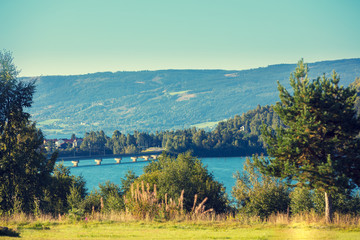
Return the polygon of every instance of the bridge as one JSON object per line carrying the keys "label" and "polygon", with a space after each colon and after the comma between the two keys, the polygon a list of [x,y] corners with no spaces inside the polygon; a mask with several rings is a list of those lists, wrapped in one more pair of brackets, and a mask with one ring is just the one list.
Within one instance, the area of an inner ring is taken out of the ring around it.
{"label": "bridge", "polygon": [[[130,158],[132,162],[138,162],[138,159],[143,159],[142,162],[148,161],[151,160],[155,160],[157,159],[159,155],[155,154],[150,154],[152,155],[145,155],[135,156],[131,156]],[[78,167],[79,165],[80,159],[72,159],[71,162],[73,165],[73,167]],[[101,165],[101,163],[103,160],[103,158],[96,157],[98,158],[91,158],[95,160],[95,165]],[[121,162],[123,159],[123,157],[118,156],[114,158],[115,162],[115,164],[121,164]],[[92,159],[81,159],[83,162],[83,160],[87,161]],[[110,157],[106,156],[107,159]]]}

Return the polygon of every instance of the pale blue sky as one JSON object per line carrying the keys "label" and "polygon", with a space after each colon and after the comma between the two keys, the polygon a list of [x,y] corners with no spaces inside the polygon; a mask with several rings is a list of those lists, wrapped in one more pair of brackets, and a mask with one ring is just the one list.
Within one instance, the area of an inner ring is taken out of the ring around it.
{"label": "pale blue sky", "polygon": [[173,69],[223,69],[236,70],[260,67],[280,63],[296,63],[301,57],[307,62],[360,57],[360,0],[308,0],[296,1],[288,0],[278,1],[252,0],[248,1],[236,0],[81,0],[0,0],[0,49],[12,50],[15,61],[23,76],[83,74],[92,72]]}

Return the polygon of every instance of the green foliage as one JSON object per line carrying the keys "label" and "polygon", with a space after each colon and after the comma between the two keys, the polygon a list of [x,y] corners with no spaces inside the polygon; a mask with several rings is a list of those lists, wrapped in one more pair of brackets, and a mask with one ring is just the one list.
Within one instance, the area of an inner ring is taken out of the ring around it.
{"label": "green foliage", "polygon": [[[261,218],[265,218],[274,213],[283,212],[287,212],[290,201],[289,194],[290,190],[285,183],[274,177],[268,176],[259,172],[249,158],[247,158],[243,171],[235,173],[236,183],[232,190],[232,195],[236,201],[238,209],[242,212],[252,215],[260,216]],[[255,155],[254,158],[258,158]]]}
{"label": "green foliage", "polygon": [[103,206],[102,210],[105,212],[117,211],[124,210],[124,203],[122,195],[122,193],[119,186],[109,181],[108,181],[104,183],[106,184],[99,184],[99,191],[101,196],[103,200]]}
{"label": "green foliage", "polygon": [[[345,214],[351,213],[352,214],[356,214],[360,213],[360,204],[359,206],[360,201],[359,194],[358,192],[353,194],[350,190],[345,192],[341,192],[335,193],[332,196],[332,202],[334,211]],[[315,189],[313,196],[312,200],[313,200],[315,212],[322,213],[325,211],[324,196],[324,192],[316,190]]]}
{"label": "green foliage", "polygon": [[[124,134],[117,130],[113,134],[111,138],[106,136],[103,131],[86,133],[81,149],[85,155],[110,153],[117,154],[139,153],[144,149],[151,147],[161,147],[170,152],[179,153],[190,151],[197,156],[244,156],[258,153],[265,152],[264,145],[261,136],[260,129],[263,123],[274,128],[280,126],[281,122],[270,106],[261,107],[259,106],[255,109],[249,111],[241,116],[238,115],[225,121],[219,122],[218,126],[211,132],[207,132],[195,128],[172,131],[162,131],[150,134],[145,132],[141,132],[135,131],[134,134]],[[63,155],[73,153],[61,150],[59,154]]]}
{"label": "green foliage", "polygon": [[108,138],[105,134],[103,130],[95,132],[93,130],[89,133],[85,133],[82,144],[81,145],[79,149],[88,151],[91,155],[101,155],[105,154],[109,150],[106,148],[106,144],[108,140]]}
{"label": "green foliage", "polygon": [[129,170],[121,180],[121,189],[122,193],[126,194],[130,189],[131,186],[136,179],[137,177],[134,172],[135,171]]}
{"label": "green foliage", "polygon": [[[297,187],[291,192],[290,197],[291,201],[290,202],[290,209],[293,214],[295,214],[303,212],[310,212],[314,207],[313,198],[313,194],[309,189],[301,187]],[[324,203],[323,199],[322,199],[321,203]]]}
{"label": "green foliage", "polygon": [[189,211],[190,212],[193,206],[195,194],[197,194],[197,198],[201,201],[206,198],[208,198],[206,205],[208,209],[212,208],[217,212],[225,212],[227,205],[227,201],[223,185],[216,181],[215,181],[213,177],[203,165],[200,160],[194,157],[190,153],[180,154],[175,158],[162,154],[158,161],[151,162],[149,165],[144,168],[144,174],[135,180],[134,185],[138,184],[143,181],[151,186],[157,185],[159,199],[164,200],[166,193],[169,198],[175,199],[179,199],[182,190],[184,190],[184,210]]}
{"label": "green foliage", "polygon": [[42,209],[46,212],[56,214],[63,214],[74,208],[78,208],[80,209],[83,207],[80,205],[76,206],[86,195],[85,180],[81,177],[74,176],[70,174],[70,170],[61,163],[55,166],[53,174],[49,182],[48,182],[46,198],[45,197],[42,205]]}
{"label": "green foliage", "polygon": [[105,213],[114,212],[118,212],[125,209],[123,198],[123,195],[121,191],[119,186],[108,181],[103,184],[99,184],[99,190],[94,190],[89,193],[85,198],[83,202],[83,205],[86,213],[101,212],[107,212]]}
{"label": "green foliage", "polygon": [[92,213],[96,211],[97,212],[101,211],[101,200],[102,196],[100,194],[98,190],[92,190],[85,198],[83,202],[83,205],[86,213]]}
{"label": "green foliage", "polygon": [[356,90],[357,94],[357,95],[354,106],[355,106],[356,111],[357,109],[357,114],[360,115],[360,77],[356,77],[354,82],[352,82],[349,86]]}
{"label": "green foliage", "polygon": [[83,209],[82,202],[84,198],[82,195],[82,190],[80,186],[75,186],[77,185],[73,184],[70,189],[70,191],[68,195],[67,196],[67,200],[68,206],[70,210],[79,209]]}
{"label": "green foliage", "polygon": [[30,116],[24,109],[32,106],[32,97],[35,90],[35,81],[22,82],[17,79],[18,71],[13,63],[13,59],[10,52],[0,52],[0,206],[1,212],[16,211],[32,212],[34,207],[34,201],[42,198],[56,159],[56,153],[49,160],[42,152],[43,136],[41,131],[35,128],[35,124],[29,120]]}
{"label": "green foliage", "polygon": [[[290,207],[292,213],[309,212],[312,210],[320,214],[324,213],[325,209],[324,197],[324,192],[317,190],[311,190],[301,187],[297,187],[291,192],[290,196],[291,200]],[[360,214],[360,199],[358,191],[354,193],[347,191],[345,192],[340,192],[332,194],[332,203],[334,211],[343,214]]]}
{"label": "green foliage", "polygon": [[360,183],[360,167],[359,142],[357,136],[360,130],[360,121],[356,117],[354,109],[355,91],[338,85],[340,79],[334,71],[331,80],[324,76],[310,82],[307,75],[307,67],[301,60],[296,71],[291,75],[290,82],[293,89],[293,96],[284,87],[279,84],[280,98],[282,103],[277,103],[274,109],[288,128],[277,129],[276,135],[268,129],[264,129],[264,133],[267,144],[267,151],[271,158],[258,163],[270,174],[283,177],[291,178],[304,185],[324,191],[335,192],[340,188],[351,188]]}
{"label": "green foliage", "polygon": [[[331,202],[331,195],[360,185],[360,141],[358,136],[360,129],[360,121],[356,116],[354,106],[356,91],[352,88],[339,86],[340,79],[334,71],[330,79],[324,75],[312,81],[308,77],[308,68],[302,59],[290,77],[290,84],[293,90],[292,95],[279,82],[278,87],[280,94],[281,103],[277,103],[274,109],[286,126],[279,128],[275,132],[267,127],[263,129],[265,142],[267,143],[267,151],[270,157],[269,159],[261,158],[256,161],[257,166],[264,172],[271,175],[294,180],[300,186],[307,186],[311,189],[316,189],[326,193],[326,201]],[[327,222],[331,220],[331,203],[329,203],[326,213]]]}

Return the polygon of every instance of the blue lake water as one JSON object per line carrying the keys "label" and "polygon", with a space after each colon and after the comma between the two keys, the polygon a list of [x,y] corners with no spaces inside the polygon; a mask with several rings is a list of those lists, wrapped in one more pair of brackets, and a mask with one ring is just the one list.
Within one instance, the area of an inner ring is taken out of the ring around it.
{"label": "blue lake water", "polygon": [[[78,176],[82,175],[86,181],[86,186],[89,191],[98,187],[99,183],[103,183],[109,180],[114,183],[120,185],[121,181],[124,177],[128,170],[134,171],[136,175],[140,176],[143,172],[143,167],[150,163],[148,162],[140,161],[133,163],[129,157],[127,158],[123,158],[121,164],[115,164],[114,158],[104,158],[101,165],[95,165],[94,159],[90,160],[80,160],[78,167],[71,167],[72,163],[69,161],[65,161],[63,165],[70,167],[71,173],[74,175]],[[214,178],[219,182],[223,183],[229,196],[232,188],[235,184],[235,180],[232,175],[237,171],[241,171],[246,158],[244,157],[224,157],[222,158],[201,158],[201,160],[205,166],[207,166],[209,172],[213,174]]]}

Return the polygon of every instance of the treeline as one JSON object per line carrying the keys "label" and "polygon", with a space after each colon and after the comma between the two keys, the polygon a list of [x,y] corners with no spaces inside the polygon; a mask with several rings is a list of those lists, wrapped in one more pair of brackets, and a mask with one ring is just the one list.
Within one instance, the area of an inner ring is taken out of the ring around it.
{"label": "treeline", "polygon": [[[132,134],[124,134],[116,130],[110,138],[102,131],[92,131],[85,134],[82,144],[78,150],[77,155],[81,154],[88,155],[119,154],[138,153],[145,149],[152,147],[156,147],[164,149],[169,152],[178,153],[191,151],[198,156],[248,156],[257,153],[265,153],[265,150],[260,131],[262,124],[275,128],[281,124],[279,117],[274,112],[271,106],[258,107],[241,115],[237,115],[233,118],[220,122],[213,131],[207,132],[202,129],[190,128],[190,129],[171,131],[162,131],[153,133],[141,132],[136,131]],[[62,156],[73,154],[74,149],[69,148],[60,152]]]}

